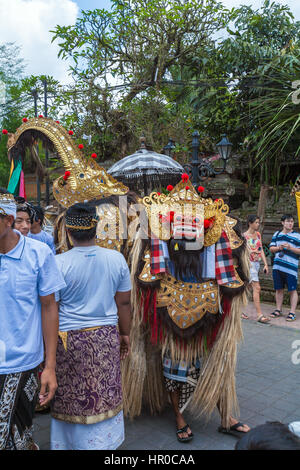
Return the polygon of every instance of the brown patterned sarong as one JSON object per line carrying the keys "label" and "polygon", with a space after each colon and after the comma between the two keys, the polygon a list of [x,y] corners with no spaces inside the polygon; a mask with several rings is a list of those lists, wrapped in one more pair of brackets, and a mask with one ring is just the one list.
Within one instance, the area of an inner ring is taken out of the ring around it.
{"label": "brown patterned sarong", "polygon": [[56,370],[58,386],[51,408],[53,418],[72,423],[91,424],[105,420],[118,414],[122,409],[122,396],[120,362],[120,345],[119,334],[116,326],[103,326],[96,329],[74,330],[68,331],[63,343],[61,336],[58,341]]}

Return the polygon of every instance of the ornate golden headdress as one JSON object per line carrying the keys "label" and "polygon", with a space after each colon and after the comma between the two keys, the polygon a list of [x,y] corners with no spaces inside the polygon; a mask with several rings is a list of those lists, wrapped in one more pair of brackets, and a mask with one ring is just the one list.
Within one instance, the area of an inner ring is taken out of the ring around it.
{"label": "ornate golden headdress", "polygon": [[[68,176],[68,172],[53,182],[53,194],[55,198],[63,207],[67,208],[76,203],[81,202],[85,202],[94,199],[98,199],[110,196],[111,195],[124,195],[130,190],[120,182],[119,183],[94,161],[89,161],[83,169],[81,166],[79,168],[73,167]],[[76,156],[73,160],[75,166],[79,160]]]}
{"label": "ornate golden headdress", "polygon": [[229,208],[222,199],[214,201],[210,198],[206,199],[200,196],[196,191],[189,179],[180,181],[167,195],[154,192],[148,196],[143,198],[143,202],[146,208],[152,234],[156,237],[162,240],[166,240],[170,239],[170,227],[162,223],[162,218],[172,212],[178,212],[191,215],[195,217],[200,214],[204,215],[205,220],[211,219],[211,226],[205,231],[204,240],[204,246],[209,246],[217,242],[221,235]]}
{"label": "ornate golden headdress", "polygon": [[67,208],[75,203],[93,199],[97,199],[111,195],[124,195],[130,190],[121,183],[118,182],[111,176],[91,158],[87,160],[83,156],[81,149],[83,145],[76,146],[72,137],[73,131],[68,131],[57,121],[41,116],[40,117],[29,119],[24,118],[22,124],[10,138],[8,142],[8,150],[10,151],[18,142],[25,132],[33,132],[33,137],[35,136],[34,132],[39,132],[48,138],[52,143],[63,162],[68,178],[61,177],[55,180],[53,184],[53,194],[55,198],[63,207]]}

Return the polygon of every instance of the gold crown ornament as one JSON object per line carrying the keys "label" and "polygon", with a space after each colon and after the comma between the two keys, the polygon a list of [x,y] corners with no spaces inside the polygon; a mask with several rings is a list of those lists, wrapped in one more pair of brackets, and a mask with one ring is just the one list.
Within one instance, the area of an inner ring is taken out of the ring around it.
{"label": "gold crown ornament", "polygon": [[210,246],[218,241],[224,228],[226,217],[229,211],[229,207],[220,199],[214,201],[210,198],[204,198],[198,194],[188,177],[182,179],[167,195],[154,192],[143,198],[143,202],[146,208],[150,227],[153,236],[162,240],[169,240],[174,234],[174,226],[176,236],[176,226],[182,224],[183,228],[187,223],[187,233],[181,232],[186,238],[190,238],[193,230],[196,239],[201,237],[200,223],[203,223],[204,233],[204,246]]}

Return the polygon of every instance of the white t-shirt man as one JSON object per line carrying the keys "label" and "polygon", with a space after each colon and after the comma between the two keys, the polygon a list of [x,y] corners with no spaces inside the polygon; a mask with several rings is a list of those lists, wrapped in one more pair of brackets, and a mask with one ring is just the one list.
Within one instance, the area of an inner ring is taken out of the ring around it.
{"label": "white t-shirt man", "polygon": [[130,273],[125,259],[123,255],[117,251],[108,249],[94,245],[92,246],[85,246],[75,247],[67,252],[60,254],[55,257],[60,270],[67,286],[56,293],[56,300],[59,301],[59,327],[60,331],[66,331],[105,325],[114,325],[118,324],[117,306],[114,298],[117,292],[126,292],[131,290],[131,286]]}

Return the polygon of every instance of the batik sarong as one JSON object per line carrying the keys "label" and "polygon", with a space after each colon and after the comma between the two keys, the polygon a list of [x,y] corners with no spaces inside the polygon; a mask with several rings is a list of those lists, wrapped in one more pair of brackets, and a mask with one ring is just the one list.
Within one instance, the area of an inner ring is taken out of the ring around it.
{"label": "batik sarong", "polygon": [[168,392],[173,392],[178,391],[179,395],[179,408],[182,413],[190,397],[193,393],[197,384],[198,379],[200,374],[200,369],[201,365],[199,360],[197,360],[193,363],[189,363],[185,361],[173,362],[168,356],[164,356],[163,361],[163,372],[165,383],[166,388]]}
{"label": "batik sarong", "polygon": [[122,396],[120,362],[120,343],[119,336],[116,326],[103,326],[95,329],[77,330],[68,331],[63,340],[59,336],[57,352],[57,365],[56,370],[58,387],[51,408],[51,413],[54,418],[70,423],[93,424],[115,416],[122,410]]}
{"label": "batik sarong", "polygon": [[38,368],[33,369],[25,372],[12,373],[5,375],[0,375],[0,450],[33,450],[35,446],[32,436],[33,432],[33,417],[37,399],[38,383],[37,378]]}

